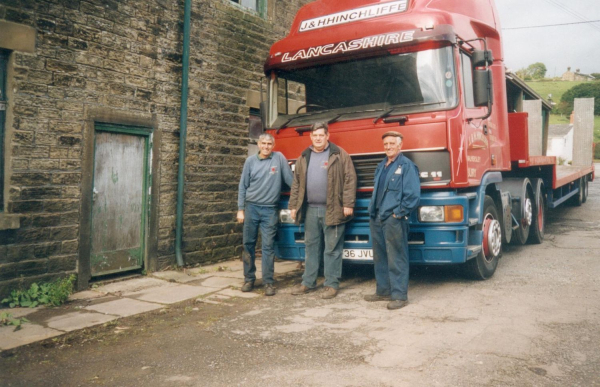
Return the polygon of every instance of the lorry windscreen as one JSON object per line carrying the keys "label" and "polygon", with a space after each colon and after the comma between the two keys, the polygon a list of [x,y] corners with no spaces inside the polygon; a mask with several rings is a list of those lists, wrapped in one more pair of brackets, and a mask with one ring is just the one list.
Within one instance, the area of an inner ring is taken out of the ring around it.
{"label": "lorry windscreen", "polygon": [[[319,121],[340,120],[340,121],[378,116],[387,112],[392,115],[437,110],[445,110],[455,107],[458,100],[452,46],[437,49],[342,62],[277,73],[277,78],[272,78],[270,82],[278,82],[277,86],[268,88],[278,96],[270,95],[270,108],[280,113],[271,115],[274,119],[270,127],[283,128],[293,121],[294,126],[310,124]],[[277,106],[276,100],[285,106]]]}

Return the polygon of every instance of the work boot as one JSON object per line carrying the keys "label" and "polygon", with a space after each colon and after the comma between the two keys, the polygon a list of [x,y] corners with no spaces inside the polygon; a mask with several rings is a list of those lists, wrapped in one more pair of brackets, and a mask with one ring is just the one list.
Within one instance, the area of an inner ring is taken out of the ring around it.
{"label": "work boot", "polygon": [[325,290],[321,296],[322,299],[330,299],[336,297],[338,290],[334,288],[330,287],[326,287]]}
{"label": "work boot", "polygon": [[253,290],[254,286],[254,281],[246,281],[242,287],[241,286],[241,291],[244,292],[249,292]]}
{"label": "work boot", "polygon": [[311,291],[312,289],[302,284],[300,284],[292,289],[291,294],[294,295],[302,295],[307,293]]}
{"label": "work boot", "polygon": [[276,290],[273,284],[265,284],[265,296],[273,296],[276,294]]}
{"label": "work boot", "polygon": [[372,294],[364,296],[364,300],[368,302],[386,301],[390,301],[391,300],[391,296],[389,295],[381,295],[374,293],[376,294]]}
{"label": "work boot", "polygon": [[387,305],[387,309],[391,310],[400,309],[408,305],[408,300],[391,300]]}

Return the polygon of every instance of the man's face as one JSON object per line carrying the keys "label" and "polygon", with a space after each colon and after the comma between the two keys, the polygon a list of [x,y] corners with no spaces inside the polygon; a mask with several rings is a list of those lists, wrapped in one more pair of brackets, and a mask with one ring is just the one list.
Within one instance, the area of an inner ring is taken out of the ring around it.
{"label": "man's face", "polygon": [[389,136],[383,139],[383,146],[386,154],[389,159],[392,159],[397,156],[400,152],[402,147],[402,143],[400,137]]}
{"label": "man's face", "polygon": [[267,139],[263,139],[258,141],[259,153],[260,157],[265,158],[269,157],[270,156],[272,152],[274,147],[274,142],[271,140]]}
{"label": "man's face", "polygon": [[312,131],[310,135],[312,142],[314,150],[318,152],[323,151],[326,147],[328,143],[329,135],[328,131],[327,134],[324,129],[318,129],[313,131]]}

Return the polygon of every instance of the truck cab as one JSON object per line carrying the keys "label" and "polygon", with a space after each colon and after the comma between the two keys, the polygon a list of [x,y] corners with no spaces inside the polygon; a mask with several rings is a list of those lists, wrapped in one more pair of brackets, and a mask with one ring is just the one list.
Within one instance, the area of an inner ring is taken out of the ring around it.
{"label": "truck cab", "polygon": [[[473,271],[478,278],[488,278],[495,270],[503,242],[510,242],[515,224],[529,215],[531,225],[535,220],[535,202],[527,215],[524,204],[514,211],[512,203],[518,188],[502,190],[503,174],[511,172],[512,165],[507,92],[499,23],[493,0],[402,0],[393,1],[353,0],[346,1],[318,0],[300,8],[288,36],[273,45],[264,66],[267,83],[267,98],[262,110],[264,128],[276,138],[277,147],[292,163],[311,143],[307,132],[314,122],[329,122],[330,141],[344,148],[352,157],[358,177],[357,202],[354,219],[346,228],[344,258],[356,262],[371,262],[372,256],[367,210],[372,191],[375,167],[384,157],[381,135],[391,129],[401,132],[404,138],[402,152],[419,167],[422,192],[421,205],[410,217],[410,262],[422,264],[456,264],[474,260]],[[276,244],[276,256],[286,259],[304,260],[303,228],[293,224],[287,213],[287,195],[282,195],[281,223]]]}

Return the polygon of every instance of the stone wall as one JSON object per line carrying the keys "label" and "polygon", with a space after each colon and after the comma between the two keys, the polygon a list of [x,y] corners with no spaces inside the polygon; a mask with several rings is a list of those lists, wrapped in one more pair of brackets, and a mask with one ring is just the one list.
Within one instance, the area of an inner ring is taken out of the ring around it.
{"label": "stone wall", "polygon": [[[0,231],[0,294],[33,281],[44,281],[72,272],[82,275],[82,261],[90,258],[81,255],[83,227],[88,227],[85,200],[91,196],[91,188],[82,183],[89,179],[91,153],[85,149],[95,135],[89,121],[103,117],[127,117],[128,123],[151,122],[155,132],[155,156],[159,158],[152,173],[155,182],[152,187],[154,234],[148,235],[150,250],[145,265],[156,270],[174,263],[175,215],[178,161],[183,1],[148,0],[92,1],[0,0],[0,27],[13,24],[29,26],[35,29],[35,50],[30,53],[15,50],[11,53],[9,68],[9,103],[6,126],[6,198],[4,216],[19,214],[19,227]],[[192,16],[189,101],[184,213],[184,258],[187,263],[209,262],[238,256],[241,250],[241,229],[235,222],[237,184],[247,151],[248,90],[258,90],[264,61],[271,43],[285,35],[296,11],[307,0],[270,0],[267,20],[227,0],[192,0]]]}

